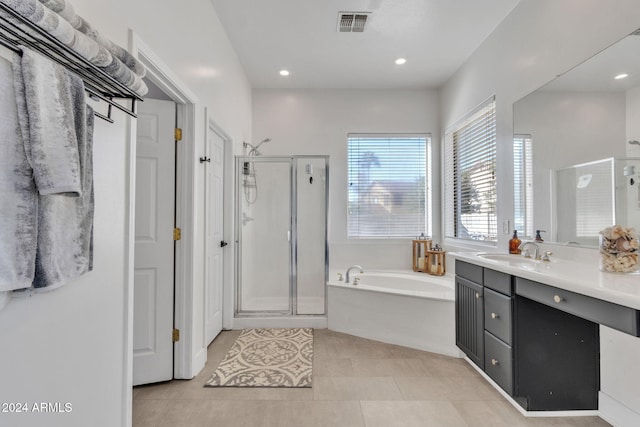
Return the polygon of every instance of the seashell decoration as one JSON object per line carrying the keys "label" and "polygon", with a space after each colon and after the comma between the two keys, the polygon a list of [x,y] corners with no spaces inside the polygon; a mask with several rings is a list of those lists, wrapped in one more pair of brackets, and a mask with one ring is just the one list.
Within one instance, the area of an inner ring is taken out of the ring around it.
{"label": "seashell decoration", "polygon": [[600,231],[600,270],[608,272],[621,272],[626,273],[638,271],[639,266],[638,259],[639,244],[637,231],[633,228],[626,228],[619,225],[616,225],[606,228]]}

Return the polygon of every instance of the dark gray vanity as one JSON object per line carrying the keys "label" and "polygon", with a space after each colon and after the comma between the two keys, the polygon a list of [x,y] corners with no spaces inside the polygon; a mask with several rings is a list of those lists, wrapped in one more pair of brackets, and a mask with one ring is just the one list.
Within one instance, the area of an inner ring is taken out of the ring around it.
{"label": "dark gray vanity", "polygon": [[598,392],[600,388],[600,366],[599,323],[638,337],[640,329],[640,311],[635,309],[541,283],[457,259],[456,264],[456,344],[477,366],[527,411],[598,410]]}

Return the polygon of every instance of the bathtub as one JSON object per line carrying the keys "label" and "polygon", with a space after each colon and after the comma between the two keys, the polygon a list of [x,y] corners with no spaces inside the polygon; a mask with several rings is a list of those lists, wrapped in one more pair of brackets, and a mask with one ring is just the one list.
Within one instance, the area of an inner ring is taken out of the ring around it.
{"label": "bathtub", "polygon": [[360,277],[358,285],[338,280],[337,271],[330,275],[331,279],[327,282],[328,302],[328,329],[379,341],[461,358],[461,353],[455,344],[455,311],[454,302],[455,296],[454,275],[436,276],[408,271],[368,271],[360,275],[352,270],[351,278]]}

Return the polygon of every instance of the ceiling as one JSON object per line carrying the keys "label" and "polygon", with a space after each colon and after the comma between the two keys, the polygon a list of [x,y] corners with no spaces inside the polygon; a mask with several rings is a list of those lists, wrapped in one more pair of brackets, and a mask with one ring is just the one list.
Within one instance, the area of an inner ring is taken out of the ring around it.
{"label": "ceiling", "polygon": [[[639,59],[640,45],[640,35],[629,35],[572,69],[558,77],[541,89],[547,91],[585,91],[624,92],[632,88],[640,86],[640,63]],[[623,73],[628,74],[627,78],[617,80],[613,77]]]}
{"label": "ceiling", "polygon": [[[231,42],[254,88],[439,88],[454,73],[515,6],[519,0],[211,0]],[[364,33],[341,33],[337,31],[339,11],[356,12],[371,12]],[[406,64],[399,66],[393,62],[400,57],[406,58]],[[281,69],[289,69],[290,75],[284,78],[278,74]]]}

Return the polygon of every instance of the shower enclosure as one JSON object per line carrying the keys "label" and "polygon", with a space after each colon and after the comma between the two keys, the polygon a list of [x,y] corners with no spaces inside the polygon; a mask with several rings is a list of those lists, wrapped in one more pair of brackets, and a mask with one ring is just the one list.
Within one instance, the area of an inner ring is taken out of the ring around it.
{"label": "shower enclosure", "polygon": [[328,189],[328,156],[241,156],[236,158],[236,249],[235,317],[325,315],[325,293],[327,273],[327,211]]}
{"label": "shower enclosure", "polygon": [[640,228],[640,158],[609,158],[560,169],[555,172],[556,210],[558,214],[556,219],[557,229],[557,241],[578,243],[582,245],[597,246],[599,231],[614,224],[619,224],[629,227]]}

